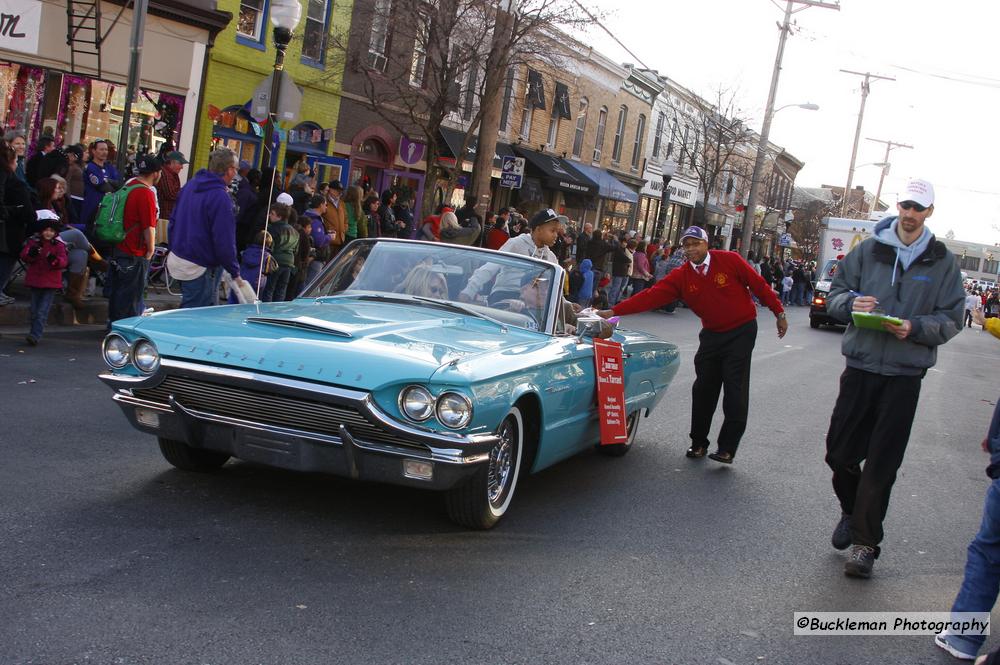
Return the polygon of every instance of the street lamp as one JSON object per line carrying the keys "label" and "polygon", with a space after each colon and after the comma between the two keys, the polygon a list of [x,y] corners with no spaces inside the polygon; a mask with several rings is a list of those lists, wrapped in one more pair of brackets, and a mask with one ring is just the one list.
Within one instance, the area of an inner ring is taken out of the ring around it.
{"label": "street lamp", "polygon": [[667,160],[662,164],[661,170],[662,180],[662,187],[660,207],[655,232],[651,237],[653,239],[661,237],[662,233],[664,232],[667,218],[666,214],[670,199],[669,184],[678,167],[677,161]]}
{"label": "street lamp", "polygon": [[[752,238],[759,187],[767,148],[771,122],[774,114],[783,109],[794,106],[802,109],[815,111],[819,109],[818,105],[811,103],[791,104],[782,106],[774,110],[770,108],[774,95],[776,83],[776,74],[772,80],[772,88],[769,98],[769,106],[766,110],[759,141],[751,181],[751,186],[742,227],[740,253],[745,259],[748,254]],[[779,47],[779,60],[781,51]]]}
{"label": "street lamp", "polygon": [[273,39],[276,51],[269,104],[269,116],[270,120],[265,138],[265,144],[268,155],[268,163],[274,162],[275,167],[277,167],[274,144],[274,134],[277,128],[278,116],[278,103],[285,53],[292,36],[292,32],[300,21],[302,10],[299,0],[271,0],[270,7],[270,19],[273,25]]}

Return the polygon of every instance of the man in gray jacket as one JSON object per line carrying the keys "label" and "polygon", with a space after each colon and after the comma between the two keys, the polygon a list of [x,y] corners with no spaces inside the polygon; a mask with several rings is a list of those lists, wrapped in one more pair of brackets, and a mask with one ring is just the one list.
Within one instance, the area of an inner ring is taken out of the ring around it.
{"label": "man in gray jacket", "polygon": [[[840,392],[832,414],[827,439],[826,462],[833,471],[833,486],[842,508],[842,516],[831,538],[836,549],[851,548],[844,574],[867,579],[880,552],[884,520],[894,479],[903,459],[917,405],[922,377],[936,362],[937,348],[961,331],[965,297],[956,259],[923,224],[933,212],[934,192],[929,181],[910,180],[900,198],[897,217],[886,217],[875,228],[872,236],[849,253],[839,265],[827,302],[829,314],[849,325],[841,344],[847,366],[840,380]],[[854,312],[887,314],[903,321],[900,325],[882,323],[882,330],[859,328],[851,323]]]}

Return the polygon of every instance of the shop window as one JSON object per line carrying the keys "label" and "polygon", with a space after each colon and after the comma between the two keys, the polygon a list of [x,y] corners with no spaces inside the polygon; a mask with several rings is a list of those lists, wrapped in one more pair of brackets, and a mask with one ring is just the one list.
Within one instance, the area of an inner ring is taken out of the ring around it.
{"label": "shop window", "polygon": [[580,99],[572,155],[578,159],[582,153],[582,149],[585,133],[588,105],[588,101],[586,97]]}
{"label": "shop window", "polygon": [[3,63],[0,67],[0,118],[4,123],[3,128],[17,130],[25,133],[30,147],[39,134],[36,121],[45,93],[45,71],[40,68],[21,65],[14,63]]}
{"label": "shop window", "polygon": [[266,19],[268,7],[268,0],[240,0],[237,22],[237,42],[263,50],[265,41]]}
{"label": "shop window", "polygon": [[244,108],[240,106],[230,106],[216,113],[210,112],[210,117],[213,121],[212,148],[225,147],[234,151],[239,159],[254,164],[258,162],[263,133],[263,129],[252,119]]}
{"label": "shop window", "polygon": [[[63,144],[82,143],[87,144],[98,139],[107,139],[117,146],[122,131],[126,87],[122,85],[67,74],[62,76],[61,92],[55,89],[51,93],[62,100],[55,123]],[[184,105],[183,97],[142,89],[133,105],[128,131],[127,149],[138,154],[159,153],[166,144],[168,150],[176,147]]]}
{"label": "shop window", "polygon": [[307,0],[307,4],[302,41],[302,59],[304,63],[318,66],[322,66],[325,56],[326,44],[330,12],[330,0]]}
{"label": "shop window", "polygon": [[603,143],[605,136],[608,111],[607,107],[601,107],[599,114],[595,147],[593,155],[593,163],[599,163],[602,158]]}
{"label": "shop window", "polygon": [[626,106],[622,105],[619,110],[618,118],[613,146],[612,157],[612,162],[616,163],[620,162],[623,145],[625,126],[626,126],[628,110]]}
{"label": "shop window", "polygon": [[369,47],[368,66],[381,72],[386,72],[390,29],[390,15],[392,7],[392,0],[376,0],[373,15]]}
{"label": "shop window", "polygon": [[645,115],[640,115],[638,119],[632,153],[631,167],[633,170],[637,170],[639,166],[640,155],[646,120]]}

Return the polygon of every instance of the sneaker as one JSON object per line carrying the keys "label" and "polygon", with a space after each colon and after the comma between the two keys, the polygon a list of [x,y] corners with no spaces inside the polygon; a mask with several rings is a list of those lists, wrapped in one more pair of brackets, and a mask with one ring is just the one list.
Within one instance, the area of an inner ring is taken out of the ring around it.
{"label": "sneaker", "polygon": [[842,516],[833,533],[831,539],[831,543],[834,548],[838,550],[843,550],[848,548],[851,544],[851,528],[850,515],[842,512]]}
{"label": "sneaker", "polygon": [[935,644],[957,659],[971,661],[975,660],[978,656],[963,651],[950,644],[947,640],[948,635],[947,631],[943,631],[935,636]]}
{"label": "sneaker", "polygon": [[877,555],[875,548],[864,545],[852,544],[849,554],[849,558],[845,565],[844,573],[848,576],[862,578],[866,579],[871,577],[873,565]]}

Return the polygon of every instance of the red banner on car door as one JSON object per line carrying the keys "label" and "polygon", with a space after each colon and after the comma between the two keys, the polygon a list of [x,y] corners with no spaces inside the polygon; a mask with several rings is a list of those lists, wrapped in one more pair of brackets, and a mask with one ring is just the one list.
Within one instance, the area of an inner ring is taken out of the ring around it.
{"label": "red banner on car door", "polygon": [[594,343],[597,383],[597,395],[600,423],[601,445],[626,443],[627,439],[622,345],[616,342],[595,338]]}

